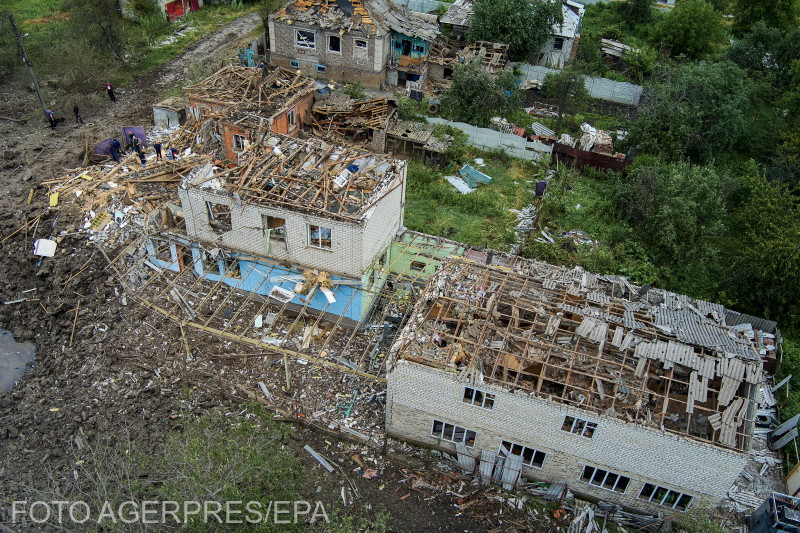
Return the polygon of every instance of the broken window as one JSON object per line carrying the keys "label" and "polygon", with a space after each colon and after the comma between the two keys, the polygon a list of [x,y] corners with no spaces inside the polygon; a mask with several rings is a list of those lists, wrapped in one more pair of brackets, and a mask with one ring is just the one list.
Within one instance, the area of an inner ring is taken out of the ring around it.
{"label": "broken window", "polygon": [[584,468],[580,480],[608,490],[624,494],[627,487],[630,481],[630,478],[608,471],[586,465]]}
{"label": "broken window", "polygon": [[220,234],[232,230],[232,223],[231,210],[229,206],[224,204],[216,203],[208,201],[210,202],[206,202],[209,224],[214,232]]}
{"label": "broken window", "polygon": [[659,505],[666,506],[681,511],[688,509],[693,500],[692,496],[680,493],[672,490],[646,483],[637,498],[650,501]]}
{"label": "broken window", "polygon": [[223,256],[220,258],[221,274],[227,277],[241,279],[241,272],[240,268],[239,259],[237,258],[225,257]]}
{"label": "broken window", "polygon": [[306,48],[315,49],[315,34],[313,31],[303,30],[296,30],[296,46]]}
{"label": "broken window", "polygon": [[233,134],[232,137],[233,147],[233,151],[238,153],[244,151],[245,147],[245,143],[246,141],[244,136],[237,134]]}
{"label": "broken window", "polygon": [[418,261],[412,261],[410,265],[410,270],[415,271],[423,271],[426,266],[426,263]]}
{"label": "broken window", "polygon": [[562,430],[568,432],[576,434],[588,438],[592,438],[597,427],[597,423],[587,421],[570,416],[565,416],[564,422],[562,426]]}
{"label": "broken window", "polygon": [[475,440],[477,435],[475,431],[470,430],[451,424],[436,420],[433,420],[431,435],[436,438],[456,443],[463,443],[467,446],[470,447],[474,446]]}
{"label": "broken window", "polygon": [[328,250],[332,249],[331,240],[331,230],[332,229],[314,225],[309,225],[309,245],[315,247]]}
{"label": "broken window", "polygon": [[294,108],[288,111],[287,115],[288,123],[293,126],[296,125],[296,109]]}
{"label": "broken window", "polygon": [[558,37],[554,39],[554,43],[553,48],[555,50],[562,50],[563,48],[564,43],[564,39]]}
{"label": "broken window", "polygon": [[494,404],[495,398],[495,394],[486,393],[483,391],[469,387],[465,387],[463,401],[472,405],[475,405],[487,409],[492,409]]}
{"label": "broken window", "polygon": [[170,263],[173,261],[171,247],[170,243],[166,241],[159,239],[153,239],[152,243],[154,251],[153,257],[158,260]]}
{"label": "broken window", "polygon": [[425,46],[423,45],[414,45],[413,48],[413,52],[420,53],[424,53],[425,51]]}
{"label": "broken window", "polygon": [[529,466],[536,468],[542,468],[546,457],[546,453],[524,446],[507,441],[502,441],[498,454],[503,457],[510,455],[515,455],[523,457],[523,464]]}
{"label": "broken window", "polygon": [[368,60],[368,45],[366,40],[355,39],[354,44],[353,54],[354,58],[361,60]]}
{"label": "broken window", "polygon": [[328,51],[332,52],[341,53],[341,41],[339,36],[328,36]]}
{"label": "broken window", "polygon": [[296,69],[300,67],[299,61],[293,60],[291,61],[290,62],[290,67],[292,68],[296,68]]}
{"label": "broken window", "polygon": [[316,65],[316,72],[319,73],[324,73],[326,70],[326,66],[324,65],[318,65],[320,64]]}
{"label": "broken window", "polygon": [[262,215],[262,223],[266,239],[268,239],[284,242],[286,241],[286,223],[284,218],[275,217],[268,215]]}

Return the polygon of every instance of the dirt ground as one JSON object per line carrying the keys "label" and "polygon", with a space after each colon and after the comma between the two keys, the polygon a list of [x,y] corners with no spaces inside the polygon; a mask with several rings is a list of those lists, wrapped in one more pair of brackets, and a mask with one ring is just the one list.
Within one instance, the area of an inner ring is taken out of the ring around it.
{"label": "dirt ground", "polygon": [[[9,501],[30,498],[69,484],[73,474],[73,449],[100,440],[111,442],[128,438],[139,451],[155,450],[167,435],[180,429],[173,420],[177,408],[202,415],[211,411],[236,412],[244,399],[216,386],[212,375],[173,371],[165,363],[184,349],[178,325],[155,317],[144,307],[122,300],[118,284],[106,269],[107,261],[81,232],[82,214],[47,206],[46,188],[39,184],[66,169],[79,167],[88,134],[90,144],[119,133],[120,126],[152,126],[152,106],[199,69],[209,72],[229,58],[245,36],[262,24],[254,13],[236,21],[196,43],[179,58],[117,90],[118,103],[111,103],[100,86],[97,95],[81,101],[85,125],[73,124],[70,102],[54,102],[52,107],[67,120],[52,132],[40,115],[35,95],[25,90],[24,84],[0,86],[0,116],[28,119],[25,123],[0,120],[0,249],[3,259],[0,271],[0,303],[27,297],[27,301],[0,306],[0,327],[11,331],[17,341],[32,340],[37,346],[36,363],[12,391],[0,392],[0,532],[19,531],[9,520]],[[504,522],[500,503],[480,511],[484,519],[474,519],[456,509],[459,498],[421,485],[409,491],[409,470],[427,470],[421,459],[398,449],[380,462],[381,478],[370,480],[351,475],[359,493],[352,507],[377,512],[386,509],[393,517],[393,531],[520,531],[525,527]],[[344,473],[327,474],[301,448],[310,442],[318,449],[341,459],[352,470],[352,445],[305,428],[299,428],[290,444],[308,467],[310,490],[319,487],[322,500],[336,501],[345,482]],[[62,234],[56,257],[41,260],[32,254],[33,239]],[[207,353],[224,351],[218,340],[193,331],[190,342]],[[180,392],[188,387],[198,387],[189,401]],[[39,221],[21,228],[41,214]],[[374,450],[364,456],[379,457]]]}

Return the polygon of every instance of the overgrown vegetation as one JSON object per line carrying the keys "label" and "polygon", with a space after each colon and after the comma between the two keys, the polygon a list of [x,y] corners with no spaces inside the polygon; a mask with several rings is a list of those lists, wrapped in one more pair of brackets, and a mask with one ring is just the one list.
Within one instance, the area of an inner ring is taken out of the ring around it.
{"label": "overgrown vegetation", "polygon": [[483,69],[475,61],[458,66],[454,71],[452,86],[441,96],[441,112],[443,116],[452,120],[460,121],[484,127],[489,124],[491,118],[507,114],[520,106],[521,98],[520,93],[516,90],[517,80],[513,73],[509,71],[505,71],[493,76]]}

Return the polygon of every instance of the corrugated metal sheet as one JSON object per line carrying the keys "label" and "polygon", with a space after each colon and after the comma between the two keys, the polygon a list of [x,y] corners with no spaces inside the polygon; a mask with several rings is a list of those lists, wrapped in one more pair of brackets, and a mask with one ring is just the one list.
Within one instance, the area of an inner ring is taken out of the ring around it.
{"label": "corrugated metal sheet", "polygon": [[[589,93],[592,98],[630,105],[638,105],[643,89],[641,86],[623,82],[619,82],[603,78],[587,77],[585,79],[585,85]],[[530,80],[542,82],[547,74],[557,72],[558,70],[541,66],[531,65],[523,63],[515,63],[509,67],[517,66],[523,71],[518,80],[522,82]]]}
{"label": "corrugated metal sheet", "polygon": [[767,332],[773,334],[777,331],[777,322],[768,320],[750,315],[726,309],[724,311],[724,317],[726,325],[731,326],[741,324],[750,323],[753,327],[755,329]]}

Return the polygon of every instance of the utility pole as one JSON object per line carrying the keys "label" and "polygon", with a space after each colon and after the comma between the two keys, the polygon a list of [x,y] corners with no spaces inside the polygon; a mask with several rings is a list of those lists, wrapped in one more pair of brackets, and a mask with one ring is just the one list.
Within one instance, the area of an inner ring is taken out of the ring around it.
{"label": "utility pole", "polygon": [[46,117],[47,106],[41,93],[39,85],[33,71],[31,62],[30,61],[25,50],[23,42],[16,25],[13,16],[9,14],[8,16],[13,31],[17,40],[19,51],[27,68],[33,84],[36,93],[39,99],[42,109]]}

